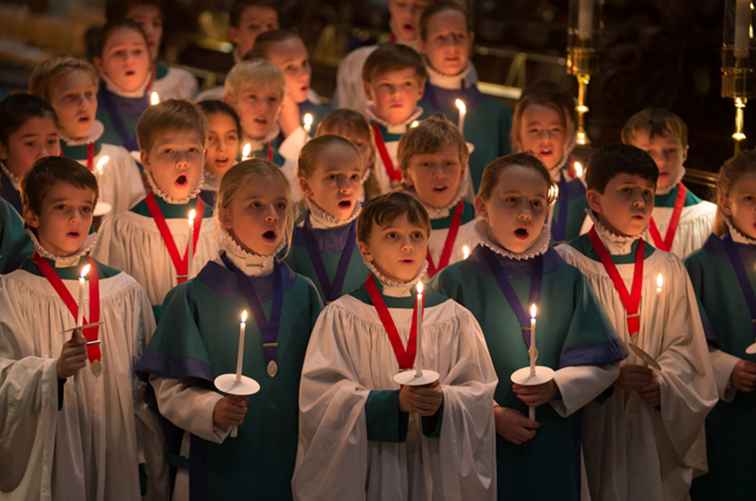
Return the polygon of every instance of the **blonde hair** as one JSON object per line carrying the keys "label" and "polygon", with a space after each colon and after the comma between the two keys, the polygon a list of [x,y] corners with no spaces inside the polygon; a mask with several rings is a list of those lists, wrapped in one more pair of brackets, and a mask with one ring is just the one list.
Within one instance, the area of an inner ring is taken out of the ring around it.
{"label": "blonde hair", "polygon": [[284,96],[285,84],[284,76],[280,69],[268,61],[261,59],[257,59],[249,61],[243,61],[236,64],[227,75],[224,85],[224,97],[235,99],[243,88],[251,86],[274,86],[279,89],[280,95]]}
{"label": "blonde hair", "polygon": [[469,152],[465,139],[456,126],[443,116],[435,115],[422,121],[415,127],[411,128],[402,136],[398,146],[397,158],[404,178],[406,179],[410,163],[412,157],[419,154],[431,154],[436,153],[446,146],[453,146],[457,149],[461,163],[466,170],[469,157]]}
{"label": "blonde hair", "polygon": [[[362,159],[359,151],[355,145],[345,138],[337,135],[322,135],[314,138],[306,143],[300,153],[298,164],[298,177],[308,178],[312,176],[319,158],[323,152],[328,148],[335,145],[349,149],[360,163]],[[363,169],[367,166],[362,165]]]}
{"label": "blonde hair", "polygon": [[99,81],[99,77],[97,72],[93,65],[84,60],[66,56],[50,58],[35,66],[30,76],[28,85],[29,93],[37,96],[49,102],[51,101],[51,92],[57,80],[61,77],[75,71],[80,71],[88,74],[92,79],[93,83],[97,86]]}
{"label": "blonde hair", "polygon": [[197,105],[185,100],[169,99],[156,105],[148,107],[141,116],[137,124],[137,136],[140,150],[148,151],[152,148],[157,134],[169,130],[184,130],[196,132],[200,137],[203,149],[207,139],[208,126],[206,117]]}
{"label": "blonde hair", "polygon": [[296,206],[291,199],[291,188],[286,177],[278,166],[264,159],[253,158],[236,164],[223,176],[218,192],[215,211],[216,217],[221,218],[224,211],[228,209],[242,187],[254,183],[255,178],[267,177],[280,182],[285,186],[286,197],[288,201],[284,225],[286,253],[290,247],[297,211]]}
{"label": "blonde hair", "polygon": [[514,152],[522,152],[522,142],[520,137],[522,125],[522,118],[525,111],[529,106],[538,105],[548,107],[558,113],[565,128],[566,143],[565,148],[565,156],[571,152],[575,145],[575,137],[576,131],[574,105],[572,97],[566,93],[555,83],[548,81],[540,81],[526,88],[515,106],[512,118],[512,125],[510,133],[511,144]]}
{"label": "blonde hair", "polygon": [[726,217],[722,212],[722,208],[730,194],[733,186],[739,179],[748,174],[756,174],[756,150],[751,150],[742,152],[727,160],[720,169],[718,178],[716,198],[717,204],[717,210],[715,220],[713,226],[713,233],[720,236],[727,232]]}
{"label": "blonde hair", "polygon": [[547,186],[547,203],[550,205],[556,201],[558,194],[556,189],[556,185],[552,180],[549,172],[542,162],[534,156],[526,153],[516,153],[497,158],[489,163],[484,169],[478,193],[478,197],[484,201],[489,200],[494,190],[502,178],[502,173],[508,168],[512,166],[518,166],[534,170],[542,176]]}
{"label": "blonde hair", "polygon": [[678,140],[683,148],[688,148],[688,131],[687,126],[681,117],[668,110],[659,108],[646,108],[630,117],[625,124],[621,132],[622,143],[631,144],[637,131],[647,131],[650,140],[657,136],[669,136]]}

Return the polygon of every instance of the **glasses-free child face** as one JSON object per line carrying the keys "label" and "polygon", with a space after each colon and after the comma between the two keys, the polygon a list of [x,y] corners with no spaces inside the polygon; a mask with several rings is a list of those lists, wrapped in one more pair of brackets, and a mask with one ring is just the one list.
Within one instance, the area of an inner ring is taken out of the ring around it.
{"label": "glasses-free child face", "polygon": [[274,85],[248,85],[243,87],[233,99],[227,100],[229,105],[234,107],[241,120],[243,136],[253,140],[262,141],[271,133],[276,126],[281,107],[283,95],[280,88]]}
{"label": "glasses-free child face", "polygon": [[282,180],[269,176],[257,176],[256,178],[245,183],[238,191],[227,208],[223,209],[221,215],[223,227],[247,250],[263,256],[271,256],[278,250],[285,237],[285,231],[290,202],[287,196],[287,186]]}
{"label": "glasses-free child face", "polygon": [[221,177],[236,163],[239,149],[240,140],[235,121],[231,117],[224,113],[214,113],[207,116],[209,133],[205,159],[206,161],[205,168],[215,175]]}
{"label": "glasses-free child face", "polygon": [[491,235],[497,244],[514,253],[523,253],[535,242],[542,232],[548,213],[548,183],[535,169],[512,165],[499,175],[499,180],[487,201],[477,196],[475,203],[477,214],[486,221]]}
{"label": "glasses-free child face", "polygon": [[56,256],[62,257],[72,255],[79,251],[87,238],[92,222],[95,203],[95,194],[91,189],[78,187],[66,182],[60,181],[53,185],[43,200],[40,214],[36,214],[29,210],[25,211],[25,220],[30,227],[35,229],[38,240],[44,249]]}
{"label": "glasses-free child face", "polygon": [[649,135],[648,131],[640,130],[636,130],[633,135],[631,144],[647,152],[653,159],[659,170],[659,175],[656,186],[657,192],[664,192],[671,188],[672,184],[676,182],[682,173],[684,168],[684,163],[687,158],[687,147],[683,147],[679,140],[673,136],[669,135],[655,135],[652,139]]}
{"label": "glasses-free child face", "polygon": [[38,159],[48,156],[61,156],[60,139],[56,125],[51,118],[33,117],[28,120],[18,129],[8,136],[7,144],[0,143],[0,159],[4,160],[6,167],[16,176],[22,179]]}
{"label": "glasses-free child face", "polygon": [[236,45],[236,51],[239,56],[243,56],[253,48],[256,38],[262,33],[274,30],[279,28],[278,16],[275,10],[269,7],[259,6],[250,6],[243,10],[240,18],[239,27],[230,27],[228,32],[230,41]]}
{"label": "glasses-free child face", "polygon": [[418,198],[424,205],[436,208],[443,208],[451,204],[457,195],[465,173],[465,167],[460,157],[458,148],[452,144],[447,144],[437,152],[413,155],[410,159],[407,171],[408,182],[414,188]]}
{"label": "glasses-free child face", "polygon": [[186,199],[194,192],[199,185],[204,164],[204,145],[200,136],[195,130],[166,130],[158,132],[150,150],[141,150],[141,160],[145,168],[150,174],[157,187],[173,199]]}
{"label": "glasses-free child face", "polygon": [[647,228],[654,205],[655,186],[652,182],[639,176],[621,173],[609,180],[603,194],[589,189],[586,195],[589,207],[599,216],[599,220],[612,231],[620,235],[634,237],[641,235]]}
{"label": "glasses-free child face", "polygon": [[156,5],[144,4],[132,6],[128,11],[127,17],[140,25],[146,34],[148,47],[150,52],[150,58],[153,62],[158,58],[163,29],[163,21],[160,9]]}
{"label": "glasses-free child face", "polygon": [[534,104],[526,107],[523,111],[519,135],[522,151],[527,152],[537,157],[550,171],[557,167],[561,162],[565,153],[565,145],[567,140],[565,126],[559,113],[554,109],[548,106]]}
{"label": "glasses-free child face", "polygon": [[94,124],[97,108],[97,83],[88,72],[76,70],[67,73],[55,80],[50,92],[50,103],[55,112],[57,121],[61,134],[70,139],[80,140],[88,137]]}
{"label": "glasses-free child face", "polygon": [[454,10],[445,10],[436,14],[428,21],[426,39],[423,43],[423,52],[430,63],[431,67],[442,74],[450,76],[457,75],[466,69],[473,40],[472,34],[468,32],[465,16],[461,12]]}
{"label": "glasses-free child face", "polygon": [[299,181],[304,195],[319,208],[325,211],[339,221],[345,221],[353,214],[356,206],[363,197],[363,185],[364,167],[360,157],[353,148],[343,145],[333,144],[322,150],[317,159],[312,173],[309,178],[300,177]]}
{"label": "glasses-free child face", "polygon": [[383,226],[374,225],[371,231],[367,242],[359,242],[360,251],[366,261],[373,264],[381,273],[390,279],[405,282],[413,279],[419,274],[425,262],[428,246],[428,234],[426,229],[409,221],[405,213]]}
{"label": "glasses-free child face", "polygon": [[730,192],[726,198],[720,202],[720,207],[723,212],[730,220],[737,230],[752,239],[756,239],[756,173],[748,173],[737,179],[730,188]]}
{"label": "glasses-free child face", "polygon": [[151,63],[149,52],[145,39],[140,32],[127,28],[121,28],[112,32],[103,49],[101,58],[96,58],[95,62],[100,72],[108,78],[120,89],[127,92],[135,92],[146,83]]}
{"label": "glasses-free child face", "polygon": [[389,71],[379,75],[372,81],[365,84],[367,97],[374,103],[374,111],[377,117],[391,125],[400,125],[406,122],[417,108],[417,102],[422,98],[424,89],[424,81],[417,74],[414,68],[406,68],[399,70]]}
{"label": "glasses-free child face", "polygon": [[281,69],[285,77],[286,85],[286,94],[297,103],[301,103],[307,100],[310,87],[311,71],[307,49],[300,38],[296,37],[294,38],[289,38],[274,45],[269,51],[269,59],[271,63]]}
{"label": "glasses-free child face", "polygon": [[415,41],[419,38],[419,22],[422,11],[431,3],[427,0],[389,0],[388,6],[390,17],[390,28],[398,43],[407,43]]}

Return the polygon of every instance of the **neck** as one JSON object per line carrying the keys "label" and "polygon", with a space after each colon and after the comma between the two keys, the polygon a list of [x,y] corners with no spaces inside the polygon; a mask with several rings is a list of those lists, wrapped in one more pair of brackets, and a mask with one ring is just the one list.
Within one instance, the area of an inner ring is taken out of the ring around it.
{"label": "neck", "polygon": [[671,184],[664,188],[657,188],[656,195],[664,195],[668,194],[678,186],[681,182],[685,175],[686,171],[684,167],[678,174]]}
{"label": "neck", "polygon": [[391,297],[407,297],[412,295],[412,290],[420,279],[425,273],[427,268],[427,264],[424,265],[416,276],[408,281],[404,281],[399,279],[394,278],[387,274],[384,274],[374,263],[365,261],[365,264],[368,269],[382,285],[383,289],[383,295]]}
{"label": "neck", "polygon": [[352,222],[359,216],[361,209],[361,205],[357,204],[349,217],[342,219],[338,219],[328,212],[319,207],[315,202],[308,198],[305,200],[305,204],[309,212],[310,223],[314,229],[325,229],[341,227]]}
{"label": "neck", "polygon": [[52,250],[52,247],[41,242],[33,231],[27,231],[35,252],[44,258],[53,261],[56,268],[66,268],[78,265],[81,258],[90,253],[96,242],[97,237],[96,233],[90,234],[84,241],[81,247],[73,253],[66,254],[62,254],[58,251]]}
{"label": "neck", "polygon": [[466,81],[472,67],[469,64],[459,73],[455,75],[447,75],[435,70],[426,60],[426,66],[431,84],[437,87],[449,90],[456,90],[471,87],[474,83]]}
{"label": "neck", "polygon": [[374,106],[370,106],[366,113],[369,120],[376,122],[386,127],[389,133],[396,134],[401,134],[405,133],[412,122],[419,118],[423,111],[421,107],[416,107],[414,112],[410,114],[407,118],[402,121],[394,122],[388,122],[378,115]]}
{"label": "neck", "polygon": [[149,73],[145,78],[144,82],[138,87],[132,90],[126,90],[120,87],[107,76],[104,73],[100,76],[105,83],[108,90],[113,93],[122,97],[135,98],[142,98],[145,94],[146,88],[149,82]]}
{"label": "neck", "polygon": [[101,137],[104,132],[104,125],[96,119],[87,133],[79,137],[69,136],[63,132],[61,134],[61,138],[67,146],[79,146],[95,142]]}
{"label": "neck", "polygon": [[262,148],[265,144],[270,142],[274,140],[280,133],[280,127],[276,124],[268,133],[263,136],[257,137],[253,137],[245,134],[245,141],[241,144],[247,143],[251,143],[252,151],[256,151]]}
{"label": "neck", "polygon": [[615,228],[608,224],[602,216],[596,215],[593,211],[589,211],[589,215],[593,221],[597,234],[612,255],[626,255],[630,253],[634,242],[640,238],[640,235],[633,236],[625,234],[616,230]]}

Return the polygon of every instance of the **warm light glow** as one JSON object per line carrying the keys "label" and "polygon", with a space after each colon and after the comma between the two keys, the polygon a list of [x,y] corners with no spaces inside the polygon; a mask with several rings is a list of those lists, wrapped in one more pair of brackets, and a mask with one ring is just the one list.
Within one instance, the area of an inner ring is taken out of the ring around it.
{"label": "warm light glow", "polygon": [[305,113],[303,116],[303,126],[306,132],[310,133],[314,119],[313,115],[310,113]]}
{"label": "warm light glow", "polygon": [[457,98],[456,100],[455,98],[455,105],[458,110],[460,114],[466,114],[466,110],[467,111],[465,102],[461,99]]}
{"label": "warm light glow", "polygon": [[153,91],[150,95],[150,105],[154,106],[160,103],[160,97],[158,93],[159,92]]}
{"label": "warm light glow", "polygon": [[536,305],[534,302],[530,307],[530,316],[532,320],[536,319],[538,310]]}
{"label": "warm light glow", "polygon": [[247,310],[243,310],[240,315],[240,318],[241,324],[245,324],[247,320],[248,316],[248,314]]}
{"label": "warm light glow", "polygon": [[424,285],[422,281],[421,281],[417,283],[416,288],[418,295],[422,296],[424,289]]}
{"label": "warm light glow", "polygon": [[465,245],[462,247],[463,258],[466,259],[470,256],[470,250],[469,246]]}
{"label": "warm light glow", "polygon": [[587,137],[585,133],[583,132],[578,132],[576,136],[576,143],[579,145],[586,145],[587,143]]}
{"label": "warm light glow", "polygon": [[415,128],[419,126],[420,122],[417,120],[413,120],[415,121],[412,121],[409,127],[410,128]]}
{"label": "warm light glow", "polygon": [[245,143],[242,149],[242,161],[248,160],[250,157],[252,150],[252,145],[248,142],[246,143]]}
{"label": "warm light glow", "polygon": [[191,209],[188,214],[188,218],[189,226],[193,226],[195,218],[196,218],[196,211],[195,209]]}
{"label": "warm light glow", "polygon": [[580,178],[582,178],[584,173],[584,168],[581,162],[577,161],[575,161],[573,165],[575,174],[575,177]]}
{"label": "warm light glow", "polygon": [[95,171],[96,175],[102,175],[103,172],[105,167],[108,163],[110,159],[108,155],[103,155],[98,161],[95,167]]}
{"label": "warm light glow", "polygon": [[656,278],[656,287],[657,293],[661,292],[663,288],[664,284],[664,278],[663,274],[659,273]]}
{"label": "warm light glow", "polygon": [[80,274],[80,281],[81,281],[85,280],[91,269],[91,265],[87,264],[82,267]]}

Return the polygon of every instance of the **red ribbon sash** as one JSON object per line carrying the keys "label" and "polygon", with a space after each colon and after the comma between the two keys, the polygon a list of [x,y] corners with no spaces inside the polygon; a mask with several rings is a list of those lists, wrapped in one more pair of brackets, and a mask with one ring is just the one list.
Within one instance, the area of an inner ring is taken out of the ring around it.
{"label": "red ribbon sash", "polygon": [[[83,324],[96,324],[83,329],[83,335],[87,342],[98,340],[100,312],[99,279],[95,261],[89,256],[88,261],[91,267],[89,274],[89,317],[84,317]],[[78,307],[76,301],[59,276],[46,260],[41,257],[35,252],[32,257],[33,262],[42,273],[62,300],[75,320],[78,320]],[[90,362],[101,360],[102,355],[99,343],[93,343],[86,346],[87,355]]]}
{"label": "red ribbon sash", "polygon": [[[157,226],[173,264],[177,275],[177,282],[182,283],[187,280],[189,267],[188,258],[189,242],[188,242],[183,256],[179,256],[178,250],[165,218],[155,200],[152,192],[149,192],[144,200],[151,215]],[[194,221],[191,240],[193,255],[196,255],[196,250],[204,212],[204,204],[201,198],[198,198],[195,208],[197,216]]]}
{"label": "red ribbon sash", "polygon": [[631,291],[628,292],[623,280],[612,260],[609,252],[599,237],[594,226],[588,234],[593,249],[599,257],[607,273],[611,279],[624,307],[626,312],[628,331],[630,335],[634,335],[638,333],[640,329],[640,314],[639,312],[642,292],[644,260],[644,252],[645,242],[641,239],[638,244],[635,254],[635,261]]}
{"label": "red ribbon sash", "polygon": [[687,189],[681,182],[679,188],[668,227],[664,239],[662,239],[658,228],[653,217],[651,217],[649,227],[649,232],[655,246],[663,251],[670,252],[680,220]]}
{"label": "red ribbon sash", "polygon": [[402,178],[402,174],[400,170],[395,167],[384,141],[379,126],[376,124],[372,124],[372,128],[374,140],[378,152],[387,173],[392,182],[400,182]]}
{"label": "red ribbon sash", "polygon": [[391,344],[400,369],[404,370],[411,369],[414,365],[416,353],[417,323],[417,301],[413,309],[410,333],[406,349],[404,347],[396,326],[392,318],[377,286],[373,275],[370,275],[365,283],[365,287],[382,323]]}
{"label": "red ribbon sash", "polygon": [[427,272],[429,277],[433,277],[437,273],[445,268],[449,263],[459,229],[464,208],[464,202],[460,201],[455,207],[451,223],[439,260],[438,266],[434,264],[429,247],[426,258],[428,264],[428,268]]}
{"label": "red ribbon sash", "polygon": [[267,148],[267,160],[271,162],[273,161],[273,149],[271,143],[268,143]]}
{"label": "red ribbon sash", "polygon": [[86,166],[89,171],[92,172],[94,171],[94,158],[95,146],[93,142],[87,143],[87,157]]}

